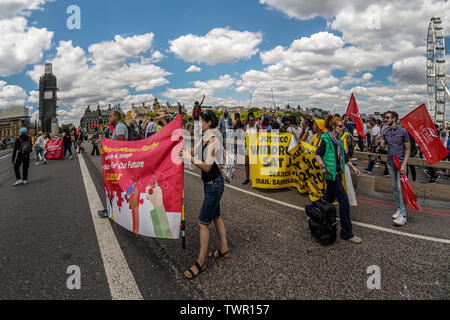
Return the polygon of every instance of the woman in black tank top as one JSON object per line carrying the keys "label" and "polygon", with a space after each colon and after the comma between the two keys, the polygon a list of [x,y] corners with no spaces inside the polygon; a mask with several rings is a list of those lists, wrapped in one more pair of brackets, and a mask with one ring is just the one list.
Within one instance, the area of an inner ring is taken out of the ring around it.
{"label": "woman in black tank top", "polygon": [[[216,162],[213,162],[211,169],[207,172],[203,170],[202,171],[202,180],[204,183],[208,183],[217,179],[221,174],[220,170]],[[208,152],[208,149],[211,145],[211,140],[210,140],[205,144],[203,144],[202,149],[202,161],[206,161],[205,158],[206,158],[205,153]],[[214,137],[210,139],[215,139]]]}
{"label": "woman in black tank top", "polygon": [[[203,138],[198,145],[189,152],[182,150],[180,152],[180,156],[195,164],[202,172],[202,180],[204,184],[204,193],[205,197],[198,220],[199,231],[200,235],[200,250],[198,258],[194,265],[184,273],[185,277],[189,279],[196,278],[200,273],[206,269],[206,260],[209,241],[209,226],[213,221],[219,236],[221,244],[220,249],[208,254],[211,259],[227,258],[231,257],[227,242],[226,231],[223,220],[220,216],[220,201],[224,191],[224,181],[219,168],[215,160],[215,154],[220,145],[212,130],[216,128],[218,124],[217,118],[213,111],[209,110],[201,114],[201,122]],[[202,142],[202,162],[197,164],[194,160],[194,151],[199,147]]]}

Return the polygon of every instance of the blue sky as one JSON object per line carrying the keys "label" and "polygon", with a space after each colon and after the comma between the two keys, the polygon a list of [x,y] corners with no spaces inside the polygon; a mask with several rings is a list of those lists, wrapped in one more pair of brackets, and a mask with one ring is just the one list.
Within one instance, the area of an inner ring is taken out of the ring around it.
{"label": "blue sky", "polygon": [[[0,109],[15,104],[30,106],[32,115],[36,116],[37,106],[36,94],[38,77],[45,62],[53,62],[55,73],[61,84],[59,117],[61,122],[74,122],[81,117],[85,105],[122,103],[126,109],[132,103],[151,102],[154,96],[171,103],[179,101],[189,105],[203,94],[207,94],[206,105],[248,105],[250,92],[254,90],[254,106],[271,106],[270,87],[274,90],[276,102],[280,105],[299,104],[304,107],[312,105],[344,112],[351,93],[355,92],[362,113],[392,108],[405,113],[415,106],[427,102],[424,58],[426,33],[431,14],[447,12],[442,18],[446,31],[449,24],[448,3],[440,1],[416,1],[421,9],[413,10],[384,1],[352,1],[313,3],[301,0],[297,2],[286,0],[213,1],[209,0],[187,1],[165,1],[55,0],[17,0],[17,7],[4,7],[0,16],[3,29],[11,28],[18,35],[3,39],[4,46],[1,50],[23,47],[22,51],[14,49],[17,59],[0,52]],[[81,10],[81,30],[70,30],[65,26],[69,16],[66,12],[69,5],[78,5]],[[374,2],[380,7],[381,26],[374,30],[366,26],[367,13]],[[193,64],[201,72],[185,72]],[[406,21],[399,21],[396,16],[400,11]],[[231,39],[221,48],[222,37]],[[413,25],[407,22],[410,14],[411,21],[420,21]],[[25,24],[20,28],[15,28],[21,21]]]}

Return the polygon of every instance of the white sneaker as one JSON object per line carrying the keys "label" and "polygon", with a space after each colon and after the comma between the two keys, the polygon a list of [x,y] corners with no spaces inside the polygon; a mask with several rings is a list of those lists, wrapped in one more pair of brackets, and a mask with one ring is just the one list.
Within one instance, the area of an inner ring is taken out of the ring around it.
{"label": "white sneaker", "polygon": [[393,221],[394,225],[399,226],[403,226],[407,223],[407,219],[404,216],[400,216],[399,218]]}
{"label": "white sneaker", "polygon": [[18,180],[13,186],[18,186],[23,184],[23,181],[22,180]]}
{"label": "white sneaker", "polygon": [[392,217],[393,220],[397,220],[401,215],[401,211],[399,210],[396,211],[396,212]]}
{"label": "white sneaker", "polygon": [[26,181],[25,179],[23,182],[23,185],[27,185],[28,183],[27,179]]}
{"label": "white sneaker", "polygon": [[349,242],[356,244],[360,244],[362,243],[362,239],[357,236],[352,237],[354,238],[348,239]]}

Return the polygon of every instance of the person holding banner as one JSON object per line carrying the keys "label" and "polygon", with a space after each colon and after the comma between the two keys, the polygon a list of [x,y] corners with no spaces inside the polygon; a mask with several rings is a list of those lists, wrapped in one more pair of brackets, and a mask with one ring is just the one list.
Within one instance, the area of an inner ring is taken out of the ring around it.
{"label": "person holding banner", "polygon": [[340,237],[344,240],[357,244],[361,244],[362,240],[353,234],[350,213],[350,208],[348,196],[343,184],[343,177],[345,173],[345,169],[346,165],[352,169],[356,175],[360,175],[359,171],[351,162],[348,155],[345,151],[343,142],[341,138],[344,131],[344,125],[342,121],[339,117],[335,117],[328,115],[325,120],[326,126],[328,132],[324,133],[321,137],[322,142],[316,152],[316,160],[321,167],[327,186],[326,193],[324,199],[329,203],[333,203],[337,197],[339,204],[341,227],[341,232]]}
{"label": "person holding banner", "polygon": [[[388,147],[387,165],[391,179],[394,197],[397,208],[396,213],[392,216],[394,225],[399,226],[403,226],[407,223],[406,214],[406,206],[403,197],[401,186],[401,174],[406,174],[407,170],[408,162],[410,156],[411,148],[410,138],[407,131],[396,124],[398,123],[399,117],[397,113],[392,111],[390,111],[385,114],[386,122],[389,127],[381,136],[381,145],[383,148]],[[397,155],[402,164],[400,172],[397,170],[394,164],[394,155]]]}
{"label": "person holding banner", "polygon": [[[227,242],[226,231],[224,223],[220,215],[220,203],[224,190],[224,180],[218,165],[215,160],[216,156],[216,151],[220,149],[220,143],[212,129],[218,128],[218,120],[213,111],[208,110],[201,114],[201,127],[203,134],[202,140],[188,153],[184,150],[180,150],[179,156],[184,158],[195,164],[202,172],[202,179],[204,186],[204,193],[205,197],[198,220],[199,231],[200,235],[200,250],[198,258],[194,265],[183,274],[187,279],[193,279],[206,269],[206,263],[207,251],[209,243],[209,225],[214,222],[221,244],[220,250],[209,253],[209,258],[214,259],[227,258],[231,257]],[[201,149],[201,160],[194,157]]]}
{"label": "person holding banner", "polygon": [[[247,119],[247,123],[244,128],[244,138],[246,142],[246,137],[250,134],[256,134],[260,131],[260,127],[256,123],[256,119],[253,113],[251,111],[248,115]],[[246,178],[242,184],[242,185],[246,185],[250,184],[250,164],[247,145],[245,145],[245,172]]]}
{"label": "person holding banner", "polygon": [[321,142],[321,138],[322,134],[326,131],[325,125],[325,121],[321,119],[317,119],[314,121],[313,130],[314,134],[312,140],[312,145],[317,148],[319,147]]}

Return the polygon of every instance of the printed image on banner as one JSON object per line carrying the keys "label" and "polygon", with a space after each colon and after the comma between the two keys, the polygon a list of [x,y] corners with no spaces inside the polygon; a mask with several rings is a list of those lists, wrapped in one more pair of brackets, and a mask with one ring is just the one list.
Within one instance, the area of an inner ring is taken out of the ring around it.
{"label": "printed image on banner", "polygon": [[[136,141],[122,141],[103,139],[102,144],[103,179],[107,198],[107,207],[110,218],[123,227],[130,231],[140,235],[158,238],[179,239],[181,219],[184,166],[178,155],[179,150],[183,148],[183,142],[181,130],[182,124],[182,117],[178,116],[162,130],[148,139]],[[173,137],[173,132],[181,132]]]}
{"label": "printed image on banner", "polygon": [[266,189],[278,189],[290,187],[295,187],[301,193],[308,193],[312,201],[315,201],[322,197],[322,191],[324,188],[324,180],[320,168],[315,159],[316,148],[304,142],[299,144],[291,139],[295,139],[291,133],[271,134],[273,133],[261,133],[257,134],[250,134],[247,138],[247,142],[253,188]]}

